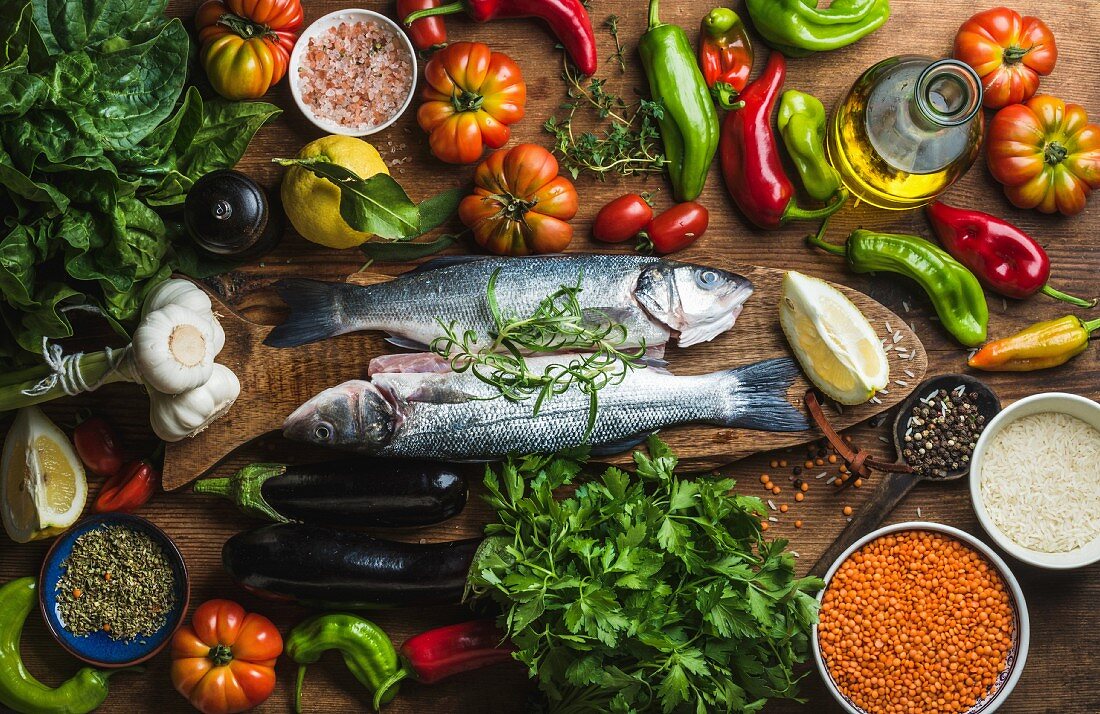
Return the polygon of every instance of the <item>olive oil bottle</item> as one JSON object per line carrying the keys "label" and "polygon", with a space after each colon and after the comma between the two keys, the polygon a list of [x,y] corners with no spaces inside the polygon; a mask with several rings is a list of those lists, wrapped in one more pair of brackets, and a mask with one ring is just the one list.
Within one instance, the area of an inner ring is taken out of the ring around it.
{"label": "olive oil bottle", "polygon": [[969,66],[957,61],[909,55],[891,58],[874,65],[859,78],[833,116],[828,138],[829,158],[853,196],[883,209],[903,210],[921,207],[945,191],[968,170],[978,155],[983,133],[983,119],[979,112],[983,100],[980,79]]}

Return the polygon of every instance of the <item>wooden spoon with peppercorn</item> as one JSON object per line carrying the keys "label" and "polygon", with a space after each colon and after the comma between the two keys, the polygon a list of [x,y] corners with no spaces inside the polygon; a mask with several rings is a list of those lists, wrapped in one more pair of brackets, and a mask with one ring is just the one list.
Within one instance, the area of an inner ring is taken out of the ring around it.
{"label": "wooden spoon with peppercorn", "polygon": [[957,479],[969,474],[971,454],[984,426],[1001,410],[999,399],[989,387],[972,376],[948,373],[925,380],[898,408],[893,427],[893,442],[901,463],[911,468],[903,472],[894,471],[858,452],[859,466],[866,462],[873,468],[885,471],[877,482],[871,496],[852,517],[847,527],[811,568],[809,574],[821,576],[849,546],[878,527],[900,501],[922,480],[945,481]]}

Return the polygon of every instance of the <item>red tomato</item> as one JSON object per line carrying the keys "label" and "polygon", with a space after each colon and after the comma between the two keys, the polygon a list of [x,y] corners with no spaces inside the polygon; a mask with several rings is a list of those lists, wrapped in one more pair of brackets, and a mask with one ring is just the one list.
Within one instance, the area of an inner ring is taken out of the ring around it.
{"label": "red tomato", "polygon": [[620,243],[634,239],[649,223],[654,215],[650,204],[639,194],[628,194],[612,201],[602,208],[597,216],[592,230],[593,238],[601,242]]}
{"label": "red tomato", "polygon": [[276,679],[274,666],[283,649],[283,641],[277,628],[267,617],[247,612],[239,604],[226,600],[211,600],[199,606],[193,614],[191,623],[180,628],[173,637],[171,648],[171,678],[173,685],[197,709],[204,714],[233,714],[253,708],[267,699],[274,690]]}
{"label": "red tomato", "polygon": [[1028,100],[1037,92],[1041,76],[1049,75],[1056,65],[1057,50],[1053,34],[1047,25],[1035,17],[1023,17],[1018,13],[1003,6],[976,14],[963,24],[955,38],[954,57],[971,66],[981,78],[984,91],[983,103],[986,107],[996,109]]}
{"label": "red tomato", "polygon": [[646,240],[655,253],[663,255],[679,251],[691,245],[706,232],[709,224],[709,211],[697,202],[685,202],[674,206],[659,215],[650,222],[645,231]]}
{"label": "red tomato", "polygon": [[73,433],[72,440],[77,453],[85,467],[95,475],[108,477],[113,476],[121,469],[124,459],[111,425],[102,417],[92,417],[78,424]]}

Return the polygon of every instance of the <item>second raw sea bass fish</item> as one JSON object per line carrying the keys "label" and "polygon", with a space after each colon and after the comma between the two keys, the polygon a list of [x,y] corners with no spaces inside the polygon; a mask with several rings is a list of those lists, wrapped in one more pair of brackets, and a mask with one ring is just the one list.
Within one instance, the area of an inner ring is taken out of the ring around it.
{"label": "second raw sea bass fish", "polygon": [[288,320],[270,333],[264,343],[277,347],[291,347],[355,331],[378,330],[389,333],[396,344],[423,349],[444,333],[440,323],[455,323],[459,335],[469,329],[480,335],[489,335],[494,325],[486,295],[490,279],[496,273],[495,292],[498,302],[509,314],[522,317],[532,313],[540,302],[564,286],[582,285],[578,298],[581,308],[593,314],[593,320],[618,322],[627,329],[627,346],[663,347],[674,334],[681,348],[707,341],[732,328],[753,288],[746,278],[720,269],[643,256],[578,255],[519,258],[458,257],[437,259],[388,282],[366,286],[298,279],[281,281],[276,287],[292,311]]}
{"label": "second raw sea bass fish", "polygon": [[[640,442],[649,434],[666,427],[695,422],[772,431],[800,431],[809,428],[802,414],[789,403],[785,393],[799,373],[797,364],[788,358],[772,359],[740,368],[698,376],[674,376],[662,368],[651,367],[628,372],[622,381],[599,390],[597,418],[588,434],[589,395],[576,385],[544,401],[536,416],[533,398],[515,402],[501,397],[499,390],[470,372],[448,372],[444,361],[414,354],[373,364],[371,381],[353,380],[324,391],[297,409],[284,423],[284,434],[291,439],[374,455],[463,460],[495,459],[514,453],[547,453],[590,443],[596,453],[614,453]],[[527,359],[528,366],[536,373],[569,360],[571,355]]]}

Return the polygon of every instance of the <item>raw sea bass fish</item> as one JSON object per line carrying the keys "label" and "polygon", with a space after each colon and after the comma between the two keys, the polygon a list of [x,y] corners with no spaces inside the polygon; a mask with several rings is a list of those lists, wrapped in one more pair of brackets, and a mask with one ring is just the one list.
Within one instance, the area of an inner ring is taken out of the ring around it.
{"label": "raw sea bass fish", "polygon": [[494,325],[486,295],[490,278],[498,271],[495,287],[496,299],[508,315],[522,317],[532,314],[543,300],[565,286],[581,285],[578,301],[594,322],[613,321],[627,327],[627,346],[663,347],[674,333],[681,348],[707,341],[732,328],[752,290],[751,282],[738,275],[713,268],[642,256],[578,255],[519,258],[456,257],[436,259],[389,282],[366,286],[295,279],[277,282],[277,291],[291,309],[289,319],[270,333],[264,343],[275,347],[292,347],[355,331],[370,330],[386,331],[397,345],[422,350],[443,334],[439,320],[456,323],[458,335],[470,329],[480,336],[490,335]]}
{"label": "raw sea bass fish", "polygon": [[[515,453],[547,453],[588,443],[595,453],[615,453],[636,444],[664,427],[697,422],[772,431],[800,431],[809,428],[804,416],[787,401],[786,391],[800,371],[796,363],[786,358],[768,360],[744,367],[700,376],[676,376],[654,366],[629,372],[620,383],[607,385],[598,392],[598,412],[593,430],[586,435],[591,398],[576,385],[545,400],[536,416],[533,412],[534,398],[516,402],[501,397],[498,389],[472,374],[447,371],[446,361],[426,355],[389,356],[374,366],[372,381],[353,380],[324,391],[297,409],[284,423],[284,434],[291,439],[373,455],[448,460],[489,460]],[[529,369],[540,374],[548,365],[568,363],[576,354],[527,359]]]}

